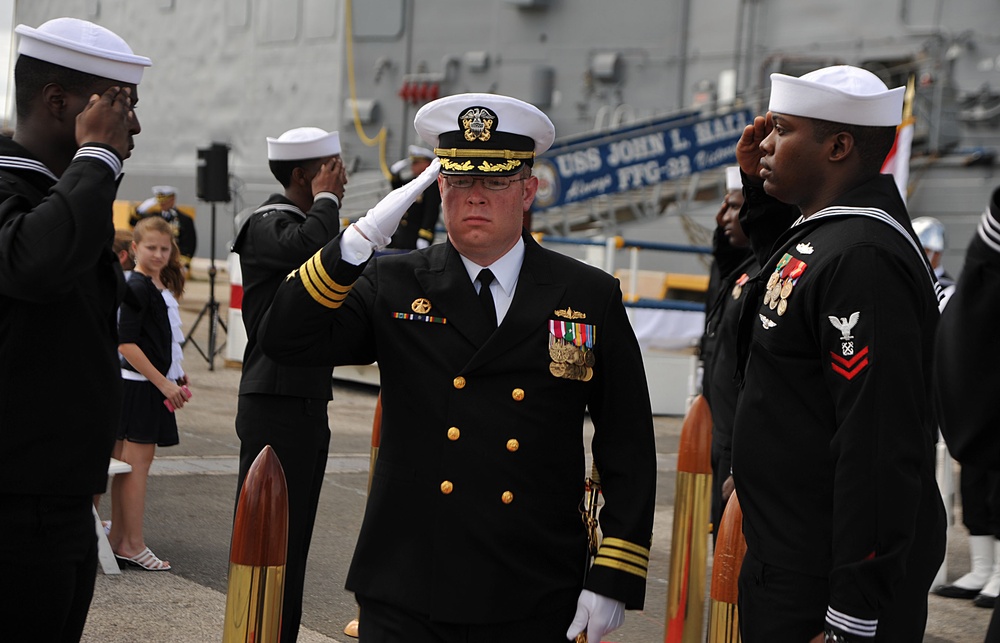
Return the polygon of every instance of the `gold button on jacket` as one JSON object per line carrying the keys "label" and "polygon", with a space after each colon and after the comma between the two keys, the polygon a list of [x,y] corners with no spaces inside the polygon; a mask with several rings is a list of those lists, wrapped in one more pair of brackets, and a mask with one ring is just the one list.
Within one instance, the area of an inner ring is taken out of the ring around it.
{"label": "gold button on jacket", "polygon": [[512,397],[514,400],[519,402],[523,400],[525,396],[524,390],[520,388],[515,388],[512,392]]}
{"label": "gold button on jacket", "polygon": [[454,388],[459,389],[463,389],[466,384],[466,379],[461,376],[454,378],[453,383]]}
{"label": "gold button on jacket", "polygon": [[460,430],[456,427],[450,427],[447,432],[447,436],[449,440],[454,441],[458,440],[461,434]]}
{"label": "gold button on jacket", "polygon": [[514,498],[513,493],[509,491],[504,491],[501,498],[504,504],[511,504]]}
{"label": "gold button on jacket", "polygon": [[454,487],[452,482],[446,480],[441,483],[440,488],[442,493],[446,495],[450,494],[453,490]]}
{"label": "gold button on jacket", "polygon": [[514,439],[510,439],[507,443],[506,447],[508,451],[512,452],[516,452],[519,448],[519,444],[518,440]]}

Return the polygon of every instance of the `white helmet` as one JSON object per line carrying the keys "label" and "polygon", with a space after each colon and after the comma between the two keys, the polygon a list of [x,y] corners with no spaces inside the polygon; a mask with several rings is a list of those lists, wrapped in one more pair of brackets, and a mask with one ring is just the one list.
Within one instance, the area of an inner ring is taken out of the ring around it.
{"label": "white helmet", "polygon": [[912,221],[912,226],[920,241],[924,249],[934,252],[943,252],[946,245],[946,238],[945,227],[938,219],[931,217],[920,217]]}

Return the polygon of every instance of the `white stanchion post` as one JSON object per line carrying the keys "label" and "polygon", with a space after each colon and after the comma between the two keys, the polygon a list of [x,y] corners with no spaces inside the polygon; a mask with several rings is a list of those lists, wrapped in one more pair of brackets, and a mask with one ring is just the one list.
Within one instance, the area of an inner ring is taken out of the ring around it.
{"label": "white stanchion post", "polygon": [[615,271],[615,252],[617,248],[617,237],[610,237],[605,240],[605,246],[604,269],[606,272],[613,275]]}
{"label": "white stanchion post", "polygon": [[[936,449],[937,460],[936,473],[937,481],[946,513],[948,530],[948,534],[954,523],[954,464],[943,437],[939,437]],[[946,555],[936,575],[931,587],[947,584],[947,569],[948,563]]]}
{"label": "white stanchion post", "polygon": [[225,359],[228,364],[241,364],[247,342],[247,335],[242,316],[242,301],[243,289],[241,267],[238,254],[230,253],[227,262],[227,268],[230,278],[230,300],[228,310],[226,352]]}

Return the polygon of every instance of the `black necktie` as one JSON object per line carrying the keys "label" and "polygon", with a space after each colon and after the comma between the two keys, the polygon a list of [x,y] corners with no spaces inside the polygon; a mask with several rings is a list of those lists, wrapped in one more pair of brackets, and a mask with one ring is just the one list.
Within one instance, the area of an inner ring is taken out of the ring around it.
{"label": "black necktie", "polygon": [[497,316],[495,303],[490,289],[490,285],[494,280],[494,274],[488,269],[483,269],[478,274],[477,279],[480,283],[479,298],[485,314],[490,321],[490,325],[492,329],[496,329],[497,325]]}

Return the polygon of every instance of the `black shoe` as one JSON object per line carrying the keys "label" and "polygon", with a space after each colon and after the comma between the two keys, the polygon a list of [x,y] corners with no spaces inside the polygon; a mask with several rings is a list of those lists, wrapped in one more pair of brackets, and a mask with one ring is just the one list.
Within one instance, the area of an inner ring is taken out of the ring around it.
{"label": "black shoe", "polygon": [[932,593],[936,595],[948,598],[969,599],[974,599],[978,597],[982,588],[976,589],[967,589],[952,585],[940,585],[932,589]]}
{"label": "black shoe", "polygon": [[997,598],[996,596],[990,596],[982,594],[978,594],[973,600],[973,604],[979,607],[993,609]]}

